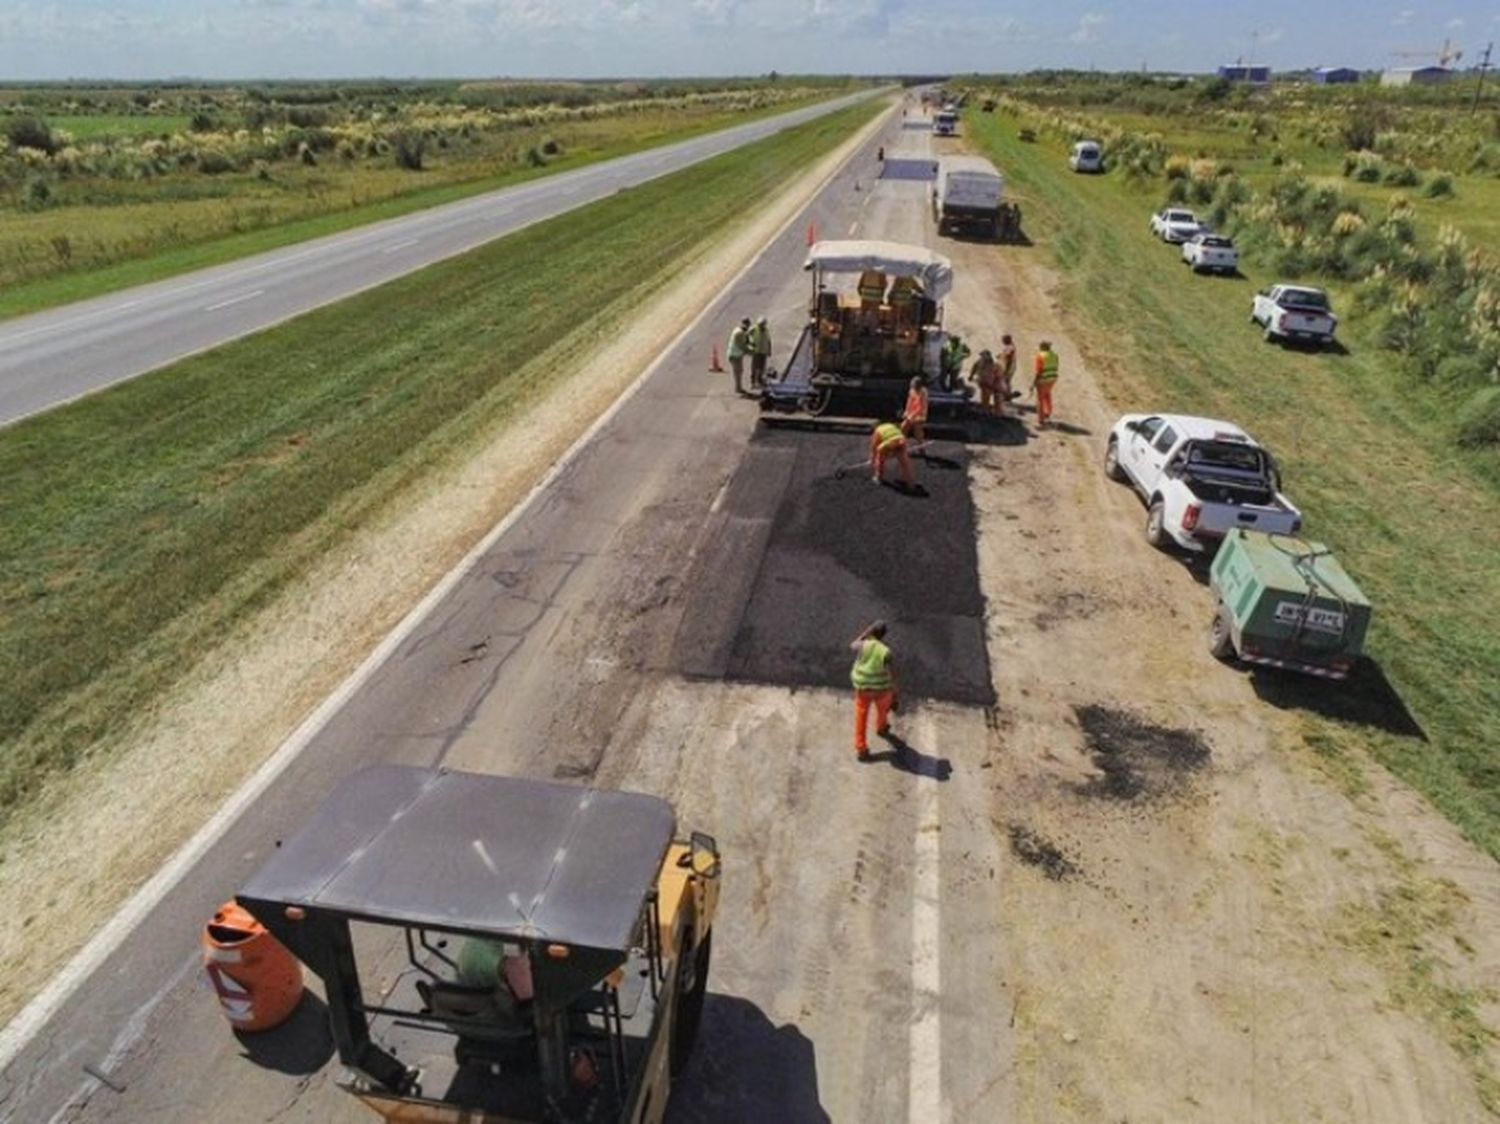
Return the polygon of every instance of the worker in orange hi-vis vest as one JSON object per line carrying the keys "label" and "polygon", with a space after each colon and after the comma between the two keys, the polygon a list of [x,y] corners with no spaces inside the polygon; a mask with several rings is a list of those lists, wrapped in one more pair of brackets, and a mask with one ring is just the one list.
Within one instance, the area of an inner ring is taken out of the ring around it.
{"label": "worker in orange hi-vis vest", "polygon": [[877,424],[872,432],[870,446],[870,462],[873,482],[879,484],[883,482],[885,466],[888,459],[895,457],[900,465],[904,485],[909,489],[915,486],[914,473],[907,448],[907,440],[900,426],[892,422],[884,421]]}
{"label": "worker in orange hi-vis vest", "polygon": [[1036,399],[1038,426],[1047,427],[1053,412],[1053,389],[1058,377],[1059,360],[1049,341],[1042,340],[1035,358],[1033,388]]}
{"label": "worker in orange hi-vis vest", "polygon": [[909,438],[913,439],[919,444],[925,442],[925,426],[929,411],[929,396],[923,379],[919,376],[911,379],[901,424],[902,431]]}

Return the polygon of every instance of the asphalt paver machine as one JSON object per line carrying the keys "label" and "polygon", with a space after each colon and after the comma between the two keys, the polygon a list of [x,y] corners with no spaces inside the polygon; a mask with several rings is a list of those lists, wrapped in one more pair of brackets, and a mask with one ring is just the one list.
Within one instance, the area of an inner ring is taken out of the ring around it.
{"label": "asphalt paver machine", "polygon": [[820,241],[811,246],[803,268],[812,276],[809,318],[780,377],[769,382],[761,394],[762,409],[773,413],[824,415],[834,412],[868,416],[898,417],[912,377],[922,377],[927,384],[933,415],[966,410],[972,393],[946,358],[948,337],[942,326],[942,302],[952,289],[953,273],[950,260],[923,247],[883,241]]}
{"label": "asphalt paver machine", "polygon": [[[435,769],[382,766],[360,771],[334,791],[304,828],[282,846],[236,897],[324,983],[333,1039],[347,1071],[343,1086],[389,1121],[660,1121],[673,1079],[689,1058],[704,1003],[720,872],[717,846],[709,835],[678,839],[672,807],[654,796]],[[478,980],[464,973],[473,963],[489,966]]]}

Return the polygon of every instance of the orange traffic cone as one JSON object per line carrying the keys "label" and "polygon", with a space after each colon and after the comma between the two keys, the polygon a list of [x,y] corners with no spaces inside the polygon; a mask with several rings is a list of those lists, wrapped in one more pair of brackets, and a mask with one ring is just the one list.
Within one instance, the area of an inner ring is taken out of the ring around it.
{"label": "orange traffic cone", "polygon": [[812,247],[818,240],[816,222],[810,222],[807,231],[807,245]]}
{"label": "orange traffic cone", "polygon": [[721,364],[719,350],[716,343],[712,347],[711,363],[709,369],[710,373],[722,373],[724,369]]}

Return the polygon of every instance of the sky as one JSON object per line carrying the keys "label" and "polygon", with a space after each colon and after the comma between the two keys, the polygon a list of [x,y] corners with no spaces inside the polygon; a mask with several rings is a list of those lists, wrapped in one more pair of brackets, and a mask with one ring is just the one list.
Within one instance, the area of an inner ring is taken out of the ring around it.
{"label": "sky", "polygon": [[1500,0],[1264,0],[1230,5],[1200,0],[1048,0],[1044,3],[1013,0],[0,0],[0,82],[68,78],[201,78],[706,76],[768,73],[970,73],[1061,67],[1203,71],[1237,58],[1287,69],[1318,65],[1420,65],[1429,59],[1392,57],[1399,50],[1437,52],[1447,39],[1466,51],[1464,63],[1475,62],[1489,40],[1500,37]]}

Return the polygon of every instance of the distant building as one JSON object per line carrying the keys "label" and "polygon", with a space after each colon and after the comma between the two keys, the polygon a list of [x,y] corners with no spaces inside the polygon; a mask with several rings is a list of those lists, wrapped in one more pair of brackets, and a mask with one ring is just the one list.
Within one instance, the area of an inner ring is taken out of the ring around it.
{"label": "distant building", "polygon": [[1350,84],[1357,83],[1360,79],[1360,71],[1347,67],[1319,67],[1312,72],[1312,82],[1319,84]]}
{"label": "distant building", "polygon": [[1381,74],[1381,86],[1435,85],[1447,82],[1452,76],[1453,72],[1450,68],[1435,65],[1421,67],[1388,69]]}
{"label": "distant building", "polygon": [[1233,82],[1240,82],[1258,85],[1270,84],[1271,76],[1270,67],[1265,65],[1247,65],[1236,64],[1217,67],[1217,77]]}

